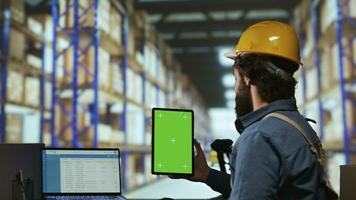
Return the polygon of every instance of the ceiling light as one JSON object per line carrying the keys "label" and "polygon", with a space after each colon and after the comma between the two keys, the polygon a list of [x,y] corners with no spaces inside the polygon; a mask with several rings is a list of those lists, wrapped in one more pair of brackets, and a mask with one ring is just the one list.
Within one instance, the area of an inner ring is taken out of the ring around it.
{"label": "ceiling light", "polygon": [[225,91],[224,96],[225,94],[225,99],[230,100],[235,98],[236,94],[234,89],[229,89]]}
{"label": "ceiling light", "polygon": [[226,103],[226,107],[229,108],[234,108],[235,106],[235,101],[233,100],[228,100]]}
{"label": "ceiling light", "polygon": [[234,61],[231,59],[225,57],[224,55],[225,53],[230,51],[233,50],[233,47],[222,47],[218,49],[218,59],[221,66],[226,67],[231,67],[233,65]]}
{"label": "ceiling light", "polygon": [[225,88],[233,88],[235,85],[235,78],[230,72],[229,74],[225,74],[222,78],[222,83]]}

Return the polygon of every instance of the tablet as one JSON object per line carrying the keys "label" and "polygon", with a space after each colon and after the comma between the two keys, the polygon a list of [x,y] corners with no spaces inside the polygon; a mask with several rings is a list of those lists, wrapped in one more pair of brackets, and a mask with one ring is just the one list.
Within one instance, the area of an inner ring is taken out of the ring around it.
{"label": "tablet", "polygon": [[152,174],[161,175],[182,175],[193,176],[194,163],[193,162],[194,156],[193,145],[194,131],[194,114],[192,110],[159,108],[152,108]]}

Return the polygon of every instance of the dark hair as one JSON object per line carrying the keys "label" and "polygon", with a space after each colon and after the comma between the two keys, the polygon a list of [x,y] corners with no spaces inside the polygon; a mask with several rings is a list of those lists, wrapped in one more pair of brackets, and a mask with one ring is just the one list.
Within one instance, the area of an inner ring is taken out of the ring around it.
{"label": "dark hair", "polygon": [[[238,70],[240,77],[247,76],[250,80],[250,84],[255,85],[261,98],[261,99],[269,103],[276,100],[283,99],[288,99],[294,97],[295,91],[295,87],[297,82],[293,76],[293,73],[298,70],[299,65],[293,62],[286,59],[274,56],[252,54],[248,54],[239,54],[235,61],[234,67]],[[283,77],[276,73],[274,73],[274,70],[269,69],[268,66],[271,63],[276,67],[282,70],[285,75],[288,75]]]}

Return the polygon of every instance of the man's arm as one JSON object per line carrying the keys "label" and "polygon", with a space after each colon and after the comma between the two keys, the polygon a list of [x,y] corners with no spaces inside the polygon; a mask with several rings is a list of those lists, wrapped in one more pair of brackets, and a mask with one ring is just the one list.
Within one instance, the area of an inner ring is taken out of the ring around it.
{"label": "man's arm", "polygon": [[[224,198],[228,198],[230,194],[231,189],[230,182],[230,175],[210,168],[207,163],[204,153],[199,143],[195,140],[194,143],[195,148],[197,153],[194,159],[194,175],[193,177],[185,178],[191,181],[198,182],[206,183],[209,186],[214,190],[222,194]],[[171,176],[169,177],[173,178],[177,178],[179,177]]]}
{"label": "man's arm", "polygon": [[232,189],[230,199],[248,200],[257,199],[276,199],[276,196],[279,178],[280,168],[280,160],[276,151],[268,138],[264,137],[259,131],[248,135],[243,140],[239,142],[236,157],[234,168],[235,173],[234,173]]}
{"label": "man's arm", "polygon": [[212,169],[209,174],[207,178],[206,184],[214,190],[222,194],[222,195],[226,200],[229,196],[231,191],[230,180],[230,175],[226,173]]}

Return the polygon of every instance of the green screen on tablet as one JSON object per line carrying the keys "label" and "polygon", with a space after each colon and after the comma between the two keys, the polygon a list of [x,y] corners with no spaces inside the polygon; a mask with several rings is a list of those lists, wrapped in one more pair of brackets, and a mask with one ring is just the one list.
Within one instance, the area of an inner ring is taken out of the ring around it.
{"label": "green screen on tablet", "polygon": [[193,175],[193,142],[194,118],[192,110],[167,109],[159,108],[153,108],[152,113],[152,153],[152,174],[172,174]]}

